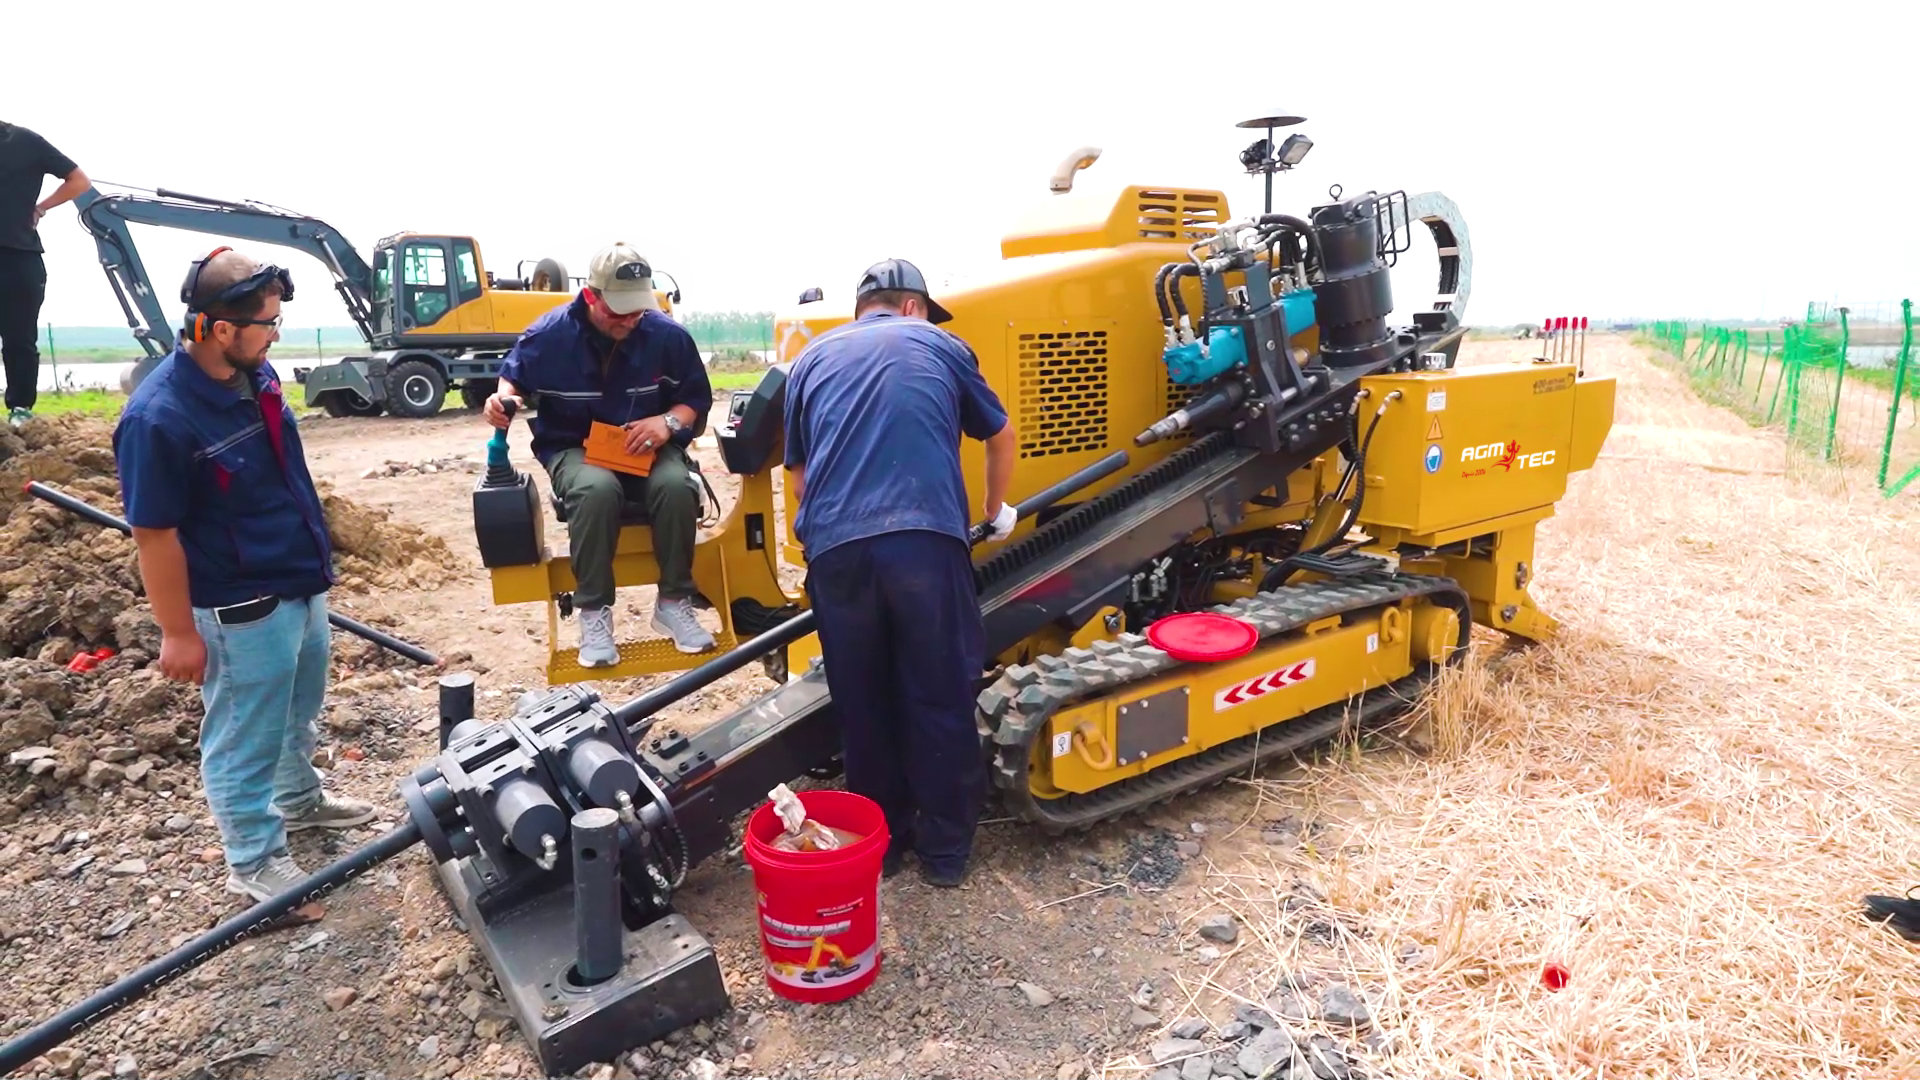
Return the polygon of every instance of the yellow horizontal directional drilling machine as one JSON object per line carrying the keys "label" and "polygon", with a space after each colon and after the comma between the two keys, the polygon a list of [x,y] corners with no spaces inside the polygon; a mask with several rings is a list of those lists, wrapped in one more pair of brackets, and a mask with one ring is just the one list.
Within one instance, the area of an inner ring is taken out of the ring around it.
{"label": "yellow horizontal directional drilling machine", "polygon": [[[940,296],[1018,426],[1017,531],[975,564],[991,659],[978,696],[982,752],[1006,807],[1046,831],[1077,829],[1121,815],[1403,711],[1435,673],[1463,656],[1474,624],[1537,640],[1555,625],[1530,602],[1535,531],[1566,491],[1570,472],[1591,468],[1613,421],[1614,382],[1549,360],[1456,368],[1472,262],[1464,220],[1441,193],[1338,195],[1301,217],[1270,211],[1272,175],[1300,162],[1304,136],[1272,146],[1272,129],[1299,121],[1273,116],[1241,161],[1268,179],[1268,210],[1235,218],[1221,190],[1130,185],[1106,202],[1071,197],[1071,180],[1098,152],[1076,154],[1056,177],[1048,221],[1004,237],[998,275]],[[420,842],[547,1075],[565,1075],[723,1011],[730,1001],[712,946],[672,905],[691,868],[732,846],[737,822],[781,782],[832,773],[840,746],[805,595],[781,588],[780,562],[805,556],[778,528],[772,476],[781,465],[784,363],[749,390],[736,392],[714,430],[742,495],[696,556],[695,579],[730,624],[713,657],[624,655],[616,675],[697,665],[623,705],[576,684],[527,693],[502,719],[477,719],[473,676],[454,672],[440,680],[441,751],[401,784],[408,820],[390,833],[0,1047],[0,1074],[237,941],[259,925]],[[477,540],[498,602],[555,602],[571,578],[544,534],[545,500],[497,439],[473,495]],[[780,682],[762,696],[695,733],[677,731],[661,712],[726,675],[759,662]],[[1395,328],[1388,267],[1409,248],[1414,222],[1431,231],[1439,257],[1439,301]],[[1195,658],[1161,632],[1200,613],[1226,617],[1245,637],[1217,663]],[[786,357],[849,313],[826,313],[814,301],[780,325]],[[658,580],[644,536],[623,536],[615,573],[623,586]],[[974,504],[984,489],[984,454],[968,443],[963,460]]]}

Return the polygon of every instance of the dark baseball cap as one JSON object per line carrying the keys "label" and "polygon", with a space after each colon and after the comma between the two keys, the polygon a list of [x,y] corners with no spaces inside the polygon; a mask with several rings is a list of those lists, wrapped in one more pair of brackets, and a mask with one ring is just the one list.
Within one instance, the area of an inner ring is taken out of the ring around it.
{"label": "dark baseball cap", "polygon": [[926,301],[929,311],[929,322],[937,324],[949,321],[952,317],[948,311],[932,298],[924,276],[916,266],[904,259],[888,259],[867,268],[856,289],[856,303],[859,298],[876,291],[895,290],[917,293]]}

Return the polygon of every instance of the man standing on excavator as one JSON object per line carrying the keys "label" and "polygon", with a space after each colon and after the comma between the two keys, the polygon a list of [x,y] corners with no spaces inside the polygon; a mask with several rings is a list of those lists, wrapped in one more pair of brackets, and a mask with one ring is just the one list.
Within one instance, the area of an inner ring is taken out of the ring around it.
{"label": "man standing on excavator", "polygon": [[[37,225],[46,212],[73,199],[90,188],[89,178],[73,161],[32,130],[0,120],[0,354],[4,354],[5,396],[9,424],[17,429],[30,420],[37,400],[39,313],[44,300],[47,277]],[[60,186],[43,198],[39,196],[46,176],[61,178]]]}
{"label": "man standing on excavator", "polygon": [[699,501],[687,451],[713,401],[706,368],[689,332],[658,310],[649,262],[630,246],[619,242],[595,254],[585,287],[572,301],[539,318],[525,331],[502,364],[496,393],[487,400],[483,414],[496,428],[508,427],[504,401],[520,404],[522,392],[538,397],[539,409],[531,420],[532,448],[564,506],[581,629],[578,663],[585,668],[612,666],[620,660],[612,623],[615,586],[613,567],[628,483],[638,480],[585,462],[585,443],[594,422],[622,427],[628,453],[654,455],[644,481],[647,516],[660,575],[652,626],[685,653],[702,653],[716,644],[711,633],[698,622],[691,601],[697,590],[692,574]]}
{"label": "man standing on excavator", "polygon": [[223,247],[194,263],[180,291],[188,318],[179,344],[131,394],[113,434],[113,448],[142,581],[162,637],[158,666],[167,678],[200,684],[205,712],[200,734],[202,781],[230,863],[226,890],[263,902],[307,877],[286,850],[289,830],[356,827],[375,816],[371,803],[338,798],[322,790],[322,778],[311,763],[331,660],[326,593],[334,582],[330,533],[294,421],[266,355],[279,336],[282,302],[293,295],[290,274]]}
{"label": "man standing on excavator", "polygon": [[977,357],[963,340],[938,326],[951,317],[931,296],[922,273],[906,260],[890,259],[870,267],[856,288],[854,320],[816,337],[794,363],[785,389],[785,468],[799,507],[794,528],[807,560],[806,588],[817,617],[826,678],[840,728],[847,788],[880,804],[891,838],[883,872],[897,873],[908,850],[916,852],[922,878],[939,887],[956,887],[964,880],[986,781],[975,719],[976,684],[985,666],[984,631],[968,541],[969,509],[958,448],[963,435],[986,443],[985,517],[994,525],[989,539],[1006,539],[1015,525],[1015,509],[1005,501],[1018,446],[1006,411],[979,371]]}

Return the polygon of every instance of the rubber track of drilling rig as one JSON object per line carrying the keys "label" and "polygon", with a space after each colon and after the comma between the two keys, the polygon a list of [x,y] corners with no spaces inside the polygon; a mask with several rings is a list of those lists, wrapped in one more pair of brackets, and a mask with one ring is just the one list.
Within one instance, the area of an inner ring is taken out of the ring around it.
{"label": "rubber track of drilling rig", "polygon": [[[1425,661],[1409,675],[1351,699],[1337,701],[1202,752],[1091,792],[1044,799],[1032,794],[1029,776],[1034,744],[1056,712],[1114,693],[1125,686],[1195,665],[1181,664],[1137,634],[1124,634],[1086,649],[1076,648],[1008,669],[977,699],[995,747],[992,775],[1011,813],[1052,833],[1082,830],[1220,782],[1263,759],[1309,748],[1356,728],[1363,730],[1402,713],[1436,674],[1439,666]],[[1273,643],[1319,619],[1376,608],[1411,597],[1428,597],[1455,610],[1460,626],[1457,648],[1448,655],[1448,664],[1464,660],[1473,626],[1467,594],[1450,578],[1415,574],[1373,574],[1270,590],[1211,610],[1245,619],[1259,628],[1262,644]]]}

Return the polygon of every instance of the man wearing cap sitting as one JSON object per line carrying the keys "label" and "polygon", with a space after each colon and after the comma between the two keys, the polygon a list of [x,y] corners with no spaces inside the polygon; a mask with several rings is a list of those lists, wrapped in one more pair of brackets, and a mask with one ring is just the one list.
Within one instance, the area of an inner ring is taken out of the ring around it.
{"label": "man wearing cap sitting", "polygon": [[840,727],[847,788],[880,804],[892,838],[884,872],[897,873],[908,850],[916,852],[922,877],[934,886],[957,887],[964,878],[986,780],[975,718],[976,683],[986,663],[984,633],[967,537],[971,520],[958,448],[963,436],[986,442],[987,471],[983,508],[995,541],[1011,535],[1016,511],[1004,502],[1017,452],[1014,430],[966,342],[938,326],[951,315],[931,298],[923,274],[910,263],[896,258],[870,267],[856,289],[854,320],[815,337],[792,366],[785,389],[785,467],[799,507],[794,527],[807,559],[806,587],[817,618],[826,677]]}
{"label": "man wearing cap sitting", "polygon": [[[618,242],[595,255],[586,285],[573,300],[538,319],[525,331],[503,362],[497,392],[488,399],[483,414],[495,427],[506,428],[505,400],[523,404],[520,394],[536,395],[539,408],[531,418],[532,450],[549,475],[554,493],[565,506],[572,572],[578,584],[573,599],[581,619],[579,664],[585,668],[612,666],[620,660],[611,618],[615,592],[613,565],[629,485],[642,484],[660,579],[652,626],[687,654],[712,649],[714,637],[698,622],[691,602],[696,592],[692,569],[698,513],[698,494],[687,454],[688,445],[703,427],[713,396],[706,369],[690,333],[659,310],[649,263],[630,246]],[[584,444],[594,421],[624,428],[627,452],[654,455],[645,480],[586,463]]]}
{"label": "man wearing cap sitting", "polygon": [[335,580],[330,535],[294,420],[266,354],[279,336],[281,304],[294,293],[288,272],[223,247],[193,264],[180,293],[188,315],[180,342],[129,397],[111,440],[142,582],[162,638],[157,664],[165,677],[199,684],[205,710],[199,740],[203,785],[231,867],[225,889],[259,902],[285,891],[307,877],[287,850],[287,832],[319,827],[348,829],[373,819],[373,804],[328,795],[311,761],[331,660],[326,594]]}

